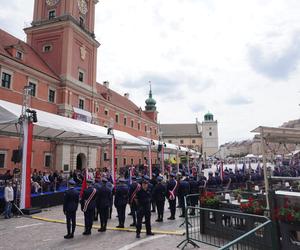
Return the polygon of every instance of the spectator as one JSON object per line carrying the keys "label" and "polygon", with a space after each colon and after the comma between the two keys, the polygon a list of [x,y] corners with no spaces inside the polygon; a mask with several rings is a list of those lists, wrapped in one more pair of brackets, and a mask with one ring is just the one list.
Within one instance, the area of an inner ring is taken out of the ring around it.
{"label": "spectator", "polygon": [[14,192],[11,181],[8,181],[4,190],[5,209],[5,219],[7,219],[11,218],[11,215],[12,203],[14,199]]}

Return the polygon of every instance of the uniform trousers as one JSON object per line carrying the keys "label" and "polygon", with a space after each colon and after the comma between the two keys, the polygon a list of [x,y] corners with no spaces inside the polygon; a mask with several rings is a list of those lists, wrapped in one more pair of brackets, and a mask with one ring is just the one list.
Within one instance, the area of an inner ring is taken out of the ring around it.
{"label": "uniform trousers", "polygon": [[118,206],[116,207],[117,209],[119,224],[120,226],[124,226],[125,220],[125,214],[126,208],[126,204],[124,205]]}
{"label": "uniform trousers", "polygon": [[98,209],[100,216],[100,220],[101,228],[106,228],[107,224],[107,222],[109,214],[109,206],[104,207],[98,208]]}
{"label": "uniform trousers", "polygon": [[66,216],[67,228],[67,233],[70,234],[74,234],[76,226],[76,211],[72,211],[74,212],[66,212]]}
{"label": "uniform trousers", "polygon": [[156,201],[156,204],[158,213],[158,217],[159,219],[163,219],[164,211],[164,206],[165,202],[164,200],[162,201]]}
{"label": "uniform trousers", "polygon": [[171,218],[175,218],[176,208],[176,199],[172,200],[169,200],[170,211],[171,213]]}
{"label": "uniform trousers", "polygon": [[137,209],[135,203],[133,203],[130,205],[131,209],[131,213],[133,220],[133,224],[136,224],[136,215],[137,217],[136,213]]}
{"label": "uniform trousers", "polygon": [[94,209],[89,209],[85,212],[84,213],[85,227],[86,231],[89,231],[87,232],[91,231],[93,223],[94,217]]}
{"label": "uniform trousers", "polygon": [[137,216],[136,233],[139,234],[140,234],[142,226],[142,222],[144,215],[145,217],[146,234],[147,233],[151,233],[151,212],[150,205],[148,206],[141,206],[137,208]]}

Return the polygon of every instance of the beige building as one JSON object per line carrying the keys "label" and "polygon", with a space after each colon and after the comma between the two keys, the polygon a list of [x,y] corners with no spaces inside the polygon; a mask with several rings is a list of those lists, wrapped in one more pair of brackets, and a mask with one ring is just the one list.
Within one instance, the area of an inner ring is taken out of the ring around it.
{"label": "beige building", "polygon": [[218,125],[217,121],[213,119],[213,115],[210,113],[204,114],[204,120],[201,124],[196,118],[196,123],[180,124],[161,124],[160,129],[162,133],[162,139],[166,142],[190,148],[195,150],[201,153],[204,157],[208,157],[214,155],[218,150]]}

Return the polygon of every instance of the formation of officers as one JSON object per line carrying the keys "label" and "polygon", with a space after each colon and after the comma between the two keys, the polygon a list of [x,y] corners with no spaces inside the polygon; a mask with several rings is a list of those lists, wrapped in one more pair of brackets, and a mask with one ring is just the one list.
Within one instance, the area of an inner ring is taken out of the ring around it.
{"label": "formation of officers", "polygon": [[[122,178],[118,180],[118,183],[115,188],[109,180],[103,177],[100,181],[96,183],[92,180],[87,180],[88,186],[83,192],[81,198],[78,190],[73,187],[77,184],[71,179],[69,182],[69,189],[65,192],[63,210],[66,216],[67,226],[67,234],[63,237],[67,239],[73,238],[76,226],[76,213],[79,202],[84,213],[84,219],[85,229],[82,235],[90,235],[94,220],[98,220],[98,214],[100,218],[100,225],[99,232],[106,232],[108,219],[111,218],[113,205],[116,207],[119,224],[115,227],[120,228],[125,228],[126,212],[126,207],[129,203],[130,209],[130,214],[132,217],[132,222],[129,226],[136,227],[136,237],[140,238],[142,224],[145,224],[147,235],[154,235],[151,229],[151,212],[157,212],[156,222],[163,222],[164,218],[165,204],[167,199],[171,215],[167,220],[175,220],[177,201],[179,202],[178,206],[182,209],[180,217],[185,217],[185,211],[184,196],[191,194],[195,194],[199,193],[199,188],[203,183],[201,178],[197,181],[195,176],[191,176],[178,177],[172,172],[166,182],[162,176],[157,176],[153,175],[152,179],[147,175],[136,177],[132,177],[131,183]],[[197,196],[196,199],[192,200],[190,205],[195,206],[198,202]]]}

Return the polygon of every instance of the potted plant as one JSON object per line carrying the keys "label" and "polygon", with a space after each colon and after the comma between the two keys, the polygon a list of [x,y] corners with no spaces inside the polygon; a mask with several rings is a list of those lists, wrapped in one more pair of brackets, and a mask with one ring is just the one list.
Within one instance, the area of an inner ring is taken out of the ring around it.
{"label": "potted plant", "polygon": [[219,200],[214,192],[204,192],[200,197],[200,202],[201,206],[211,208],[218,208],[219,206],[220,201]]}
{"label": "potted plant", "polygon": [[245,213],[260,215],[263,215],[265,207],[264,209],[264,207],[259,200],[255,200],[253,197],[249,197],[248,202],[240,204],[240,210]]}

